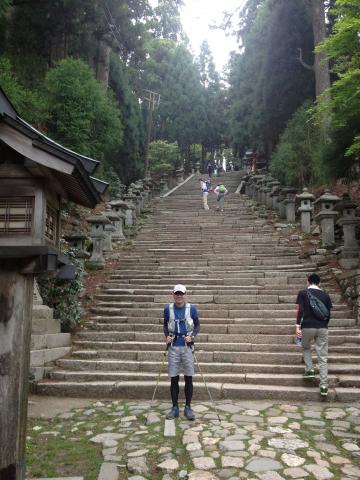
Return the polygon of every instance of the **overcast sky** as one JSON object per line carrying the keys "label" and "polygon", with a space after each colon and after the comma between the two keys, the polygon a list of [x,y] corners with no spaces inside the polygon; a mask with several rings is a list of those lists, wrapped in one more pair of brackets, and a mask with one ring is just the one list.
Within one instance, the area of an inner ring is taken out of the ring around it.
{"label": "overcast sky", "polygon": [[213,55],[217,69],[219,73],[228,61],[230,52],[238,49],[235,37],[231,36],[226,36],[225,32],[221,30],[211,30],[208,24],[221,23],[224,11],[233,11],[240,6],[245,3],[245,0],[185,0],[186,5],[182,9],[181,16],[183,27],[190,40],[193,53],[198,56],[201,44],[205,38],[208,42]]}
{"label": "overcast sky", "polygon": [[[233,11],[244,4],[246,0],[185,0],[185,5],[181,10],[181,18],[183,27],[185,32],[190,39],[191,49],[196,56],[198,56],[202,42],[207,40],[211,49],[217,69],[220,73],[229,59],[229,55],[232,50],[237,50],[237,45],[235,37],[231,36],[226,36],[225,32],[221,30],[211,30],[208,25],[222,22],[224,11]],[[150,5],[157,6],[157,0],[150,0]]]}

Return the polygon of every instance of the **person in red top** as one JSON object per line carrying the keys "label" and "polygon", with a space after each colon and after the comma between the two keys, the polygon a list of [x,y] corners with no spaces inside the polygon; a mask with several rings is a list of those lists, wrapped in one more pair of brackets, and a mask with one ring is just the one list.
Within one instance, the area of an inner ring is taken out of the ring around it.
{"label": "person in red top", "polygon": [[[311,346],[312,342],[315,342],[315,346],[318,362],[320,381],[320,395],[325,397],[328,393],[328,368],[327,364],[328,356],[328,325],[330,318],[330,312],[332,307],[332,303],[329,295],[320,288],[320,277],[315,273],[308,275],[307,284],[307,289],[299,291],[296,302],[297,306],[296,329],[296,336],[301,338],[305,368],[304,379],[311,379],[315,378],[315,370],[312,363]],[[308,291],[324,304],[329,313],[328,318],[320,318],[313,309],[310,304]]]}

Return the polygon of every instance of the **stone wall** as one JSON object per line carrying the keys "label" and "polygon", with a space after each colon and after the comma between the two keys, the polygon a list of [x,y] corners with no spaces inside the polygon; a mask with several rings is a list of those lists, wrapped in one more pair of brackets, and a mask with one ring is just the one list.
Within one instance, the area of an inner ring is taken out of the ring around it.
{"label": "stone wall", "polygon": [[342,289],[344,296],[345,300],[353,307],[355,317],[358,325],[360,325],[360,269],[345,272],[337,271],[335,272],[335,276],[338,282]]}
{"label": "stone wall", "polygon": [[53,319],[53,310],[47,306],[43,304],[36,282],[35,281],[33,303],[32,324],[31,343],[30,366],[30,374],[31,380],[38,380],[45,377],[48,372],[52,367],[54,361],[68,354],[71,349],[71,333],[61,333],[60,319]]}

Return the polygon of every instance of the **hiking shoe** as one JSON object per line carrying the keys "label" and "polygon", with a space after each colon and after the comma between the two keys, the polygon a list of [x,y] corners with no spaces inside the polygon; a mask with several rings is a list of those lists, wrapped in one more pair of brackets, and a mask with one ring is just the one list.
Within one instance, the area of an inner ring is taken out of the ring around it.
{"label": "hiking shoe", "polygon": [[166,418],[167,419],[173,419],[179,417],[179,407],[177,406],[173,406],[169,412],[167,413]]}
{"label": "hiking shoe", "polygon": [[191,421],[195,420],[195,416],[190,406],[185,406],[184,411],[184,415],[187,419]]}
{"label": "hiking shoe", "polygon": [[320,386],[320,395],[325,397],[326,396],[328,395],[328,387],[326,386]]}
{"label": "hiking shoe", "polygon": [[303,378],[306,379],[311,379],[315,378],[315,369],[313,368],[309,370],[304,373]]}

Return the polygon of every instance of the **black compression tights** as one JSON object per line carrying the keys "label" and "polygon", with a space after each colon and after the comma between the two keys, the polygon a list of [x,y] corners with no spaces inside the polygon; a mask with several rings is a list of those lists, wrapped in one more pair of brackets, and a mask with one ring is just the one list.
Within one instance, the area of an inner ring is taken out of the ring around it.
{"label": "black compression tights", "polygon": [[[171,377],[171,384],[170,389],[173,406],[177,406],[178,404],[179,388],[179,376],[174,376],[176,377]],[[193,390],[192,376],[184,376],[185,382],[185,388],[184,388],[186,403],[187,406],[190,406],[192,398]]]}

